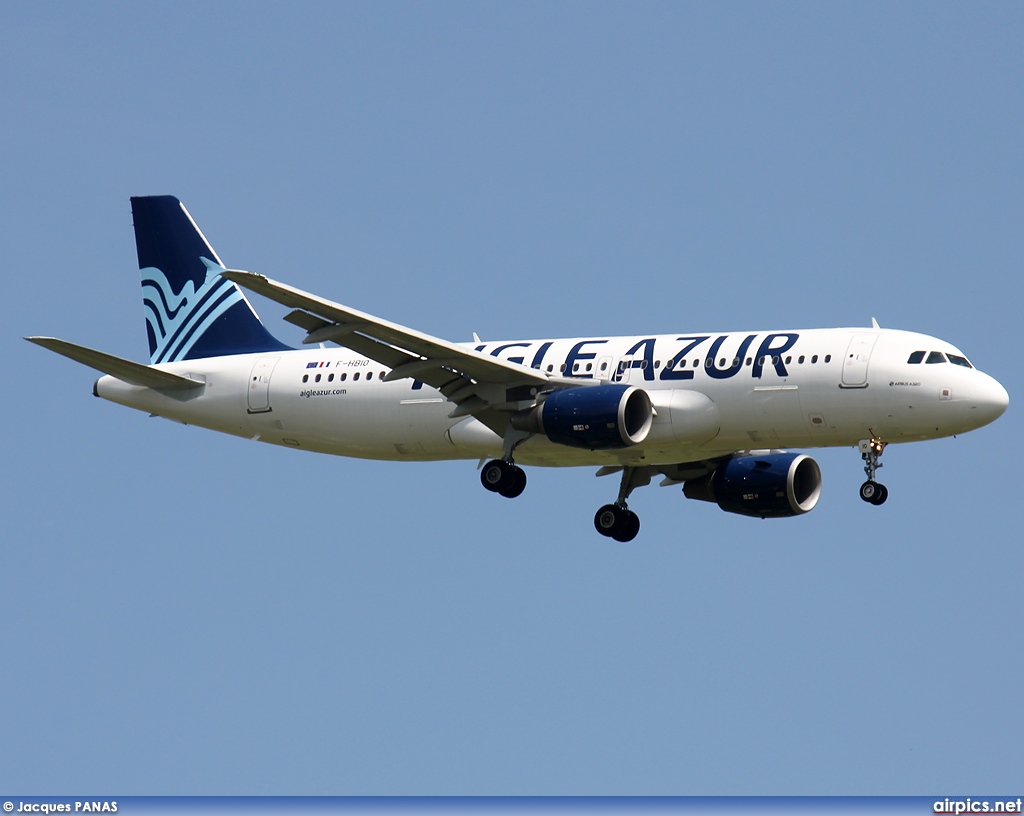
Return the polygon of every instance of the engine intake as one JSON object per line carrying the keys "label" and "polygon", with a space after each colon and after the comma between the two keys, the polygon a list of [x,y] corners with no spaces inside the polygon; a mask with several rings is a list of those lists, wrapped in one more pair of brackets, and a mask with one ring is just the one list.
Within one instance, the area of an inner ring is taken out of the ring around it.
{"label": "engine intake", "polygon": [[512,415],[511,422],[515,429],[543,434],[554,443],[592,450],[603,450],[629,447],[642,443],[650,431],[653,421],[653,411],[650,398],[645,391],[634,386],[615,384],[562,389],[551,392],[541,404]]}
{"label": "engine intake", "polygon": [[808,512],[816,506],[821,492],[821,471],[815,460],[803,454],[787,453],[745,455],[733,457],[709,475],[685,482],[683,491],[687,498],[716,502],[723,511],[762,518],[795,516]]}

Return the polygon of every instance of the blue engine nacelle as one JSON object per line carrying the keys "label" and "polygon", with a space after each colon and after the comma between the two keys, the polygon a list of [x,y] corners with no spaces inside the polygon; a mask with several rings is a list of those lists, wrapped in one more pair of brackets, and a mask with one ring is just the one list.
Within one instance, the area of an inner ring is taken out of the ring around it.
{"label": "blue engine nacelle", "polygon": [[513,415],[511,424],[517,429],[543,434],[554,443],[592,450],[605,450],[623,448],[643,443],[650,431],[653,421],[653,410],[650,398],[645,391],[634,386],[618,384],[556,389],[539,405]]}
{"label": "blue engine nacelle", "polygon": [[689,498],[716,502],[723,511],[762,518],[794,516],[808,512],[815,507],[821,492],[821,471],[816,461],[806,455],[793,453],[772,453],[763,455],[741,455],[732,458],[717,468],[712,474],[688,481],[684,485],[684,494]]}

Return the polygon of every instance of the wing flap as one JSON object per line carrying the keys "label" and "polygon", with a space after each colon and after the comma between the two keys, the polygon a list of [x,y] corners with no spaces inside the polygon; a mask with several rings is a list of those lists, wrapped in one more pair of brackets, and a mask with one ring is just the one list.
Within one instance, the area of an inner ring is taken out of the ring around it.
{"label": "wing flap", "polygon": [[133,385],[162,390],[182,390],[203,387],[203,382],[121,358],[110,354],[55,338],[54,337],[25,337],[28,341],[106,374]]}

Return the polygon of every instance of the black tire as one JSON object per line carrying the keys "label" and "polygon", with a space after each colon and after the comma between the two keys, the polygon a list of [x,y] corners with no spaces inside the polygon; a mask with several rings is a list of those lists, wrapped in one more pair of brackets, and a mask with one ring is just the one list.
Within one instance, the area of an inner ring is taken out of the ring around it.
{"label": "black tire", "polygon": [[527,482],[527,478],[524,470],[517,466],[512,470],[513,478],[512,483],[507,489],[499,490],[500,495],[509,498],[516,498],[524,492]]}
{"label": "black tire", "polygon": [[859,492],[861,499],[866,502],[874,504],[876,501],[880,491],[879,492],[880,485],[874,481],[868,480],[861,485]]}
{"label": "black tire", "polygon": [[490,460],[481,470],[481,483],[488,491],[500,493],[510,488],[514,482],[515,476],[512,466],[501,460]]}
{"label": "black tire", "polygon": [[631,511],[627,511],[624,523],[619,531],[612,536],[615,540],[623,543],[631,541],[636,537],[640,529],[640,521],[638,515]]}
{"label": "black tire", "polygon": [[622,527],[625,519],[625,514],[622,509],[612,504],[608,504],[601,507],[595,515],[594,521],[595,529],[602,535],[608,537],[614,537]]}
{"label": "black tire", "polygon": [[876,496],[871,501],[872,505],[878,506],[884,503],[888,497],[888,491],[884,484],[877,484]]}

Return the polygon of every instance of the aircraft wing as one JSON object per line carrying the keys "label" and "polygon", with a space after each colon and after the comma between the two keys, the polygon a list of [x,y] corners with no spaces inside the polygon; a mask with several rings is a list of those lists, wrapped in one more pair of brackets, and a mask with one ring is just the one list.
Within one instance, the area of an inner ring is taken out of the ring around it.
{"label": "aircraft wing", "polygon": [[133,385],[164,390],[181,390],[202,387],[203,382],[169,372],[55,338],[34,336],[24,338],[28,341]]}
{"label": "aircraft wing", "polygon": [[[332,342],[350,349],[390,368],[385,380],[414,378],[436,388],[457,406],[450,416],[474,415],[502,436],[505,431],[508,416],[499,412],[513,410],[517,402],[531,399],[539,390],[571,384],[534,369],[481,353],[318,297],[252,272],[228,269],[222,276],[252,291],[293,309],[285,319],[308,331],[304,343]],[[587,381],[573,380],[573,386],[588,385]]]}

